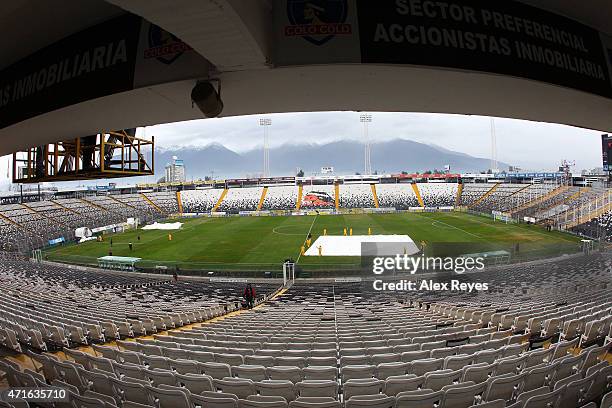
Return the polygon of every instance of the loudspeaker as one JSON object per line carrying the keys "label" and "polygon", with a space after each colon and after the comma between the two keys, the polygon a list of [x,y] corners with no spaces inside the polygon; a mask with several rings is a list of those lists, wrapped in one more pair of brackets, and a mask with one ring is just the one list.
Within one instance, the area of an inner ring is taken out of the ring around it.
{"label": "loudspeaker", "polygon": [[223,104],[219,94],[210,82],[198,82],[193,89],[191,93],[191,98],[194,104],[195,103],[205,116],[209,118],[216,117],[223,111]]}

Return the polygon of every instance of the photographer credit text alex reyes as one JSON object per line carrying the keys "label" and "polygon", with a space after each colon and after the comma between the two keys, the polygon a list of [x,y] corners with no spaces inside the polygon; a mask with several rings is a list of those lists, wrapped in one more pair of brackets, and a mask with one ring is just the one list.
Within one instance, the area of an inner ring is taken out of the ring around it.
{"label": "photographer credit text alex reyes", "polygon": [[[372,270],[375,275],[381,275],[386,272],[405,272],[415,275],[417,271],[426,273],[431,272],[447,273],[451,272],[462,276],[465,272],[485,270],[485,259],[481,257],[441,257],[411,256],[399,255],[384,257],[373,257],[372,262]],[[418,281],[404,279],[393,282],[387,282],[377,278],[373,283],[374,290],[379,291],[461,291],[468,292],[489,290],[489,284],[485,282],[463,282],[457,279],[442,282],[429,279],[425,279]]]}

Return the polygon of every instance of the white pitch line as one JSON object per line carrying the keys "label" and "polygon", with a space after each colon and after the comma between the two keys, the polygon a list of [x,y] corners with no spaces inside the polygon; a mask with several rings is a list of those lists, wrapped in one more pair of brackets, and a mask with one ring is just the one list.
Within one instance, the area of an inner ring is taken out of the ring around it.
{"label": "white pitch line", "polygon": [[[303,245],[305,244],[307,239],[310,234],[315,222],[318,217],[318,213],[317,215],[315,215],[313,222],[312,222],[308,232],[305,239],[303,243]],[[299,262],[301,255],[301,249],[300,252],[295,263],[297,264]]]}
{"label": "white pitch line", "polygon": [[[460,231],[464,233],[475,237],[481,239],[483,239],[484,238],[480,236],[467,231],[455,226],[446,223],[442,221],[436,220],[435,219],[432,223],[433,226],[435,222],[445,225],[449,227]],[[420,214],[415,213],[416,215],[420,217],[420,218],[429,219],[429,218],[421,216]]]}
{"label": "white pitch line", "polygon": [[300,236],[303,234],[299,233],[286,233],[277,231],[278,228],[283,228],[283,227],[287,228],[291,228],[291,226],[286,226],[281,225],[277,226],[272,229],[272,232],[279,235],[294,236]]}
{"label": "white pitch line", "polygon": [[[513,225],[511,224],[499,225],[491,223],[484,222],[477,219],[473,219],[472,221],[488,226],[493,228],[502,229],[512,229]],[[539,231],[531,229],[520,229],[521,233],[525,231],[529,233],[539,234],[544,236],[551,239],[551,235],[549,235],[541,231]],[[571,240],[564,237],[558,237],[561,239],[568,242],[575,242]],[[452,215],[450,216],[457,217],[456,215]],[[535,227],[538,228],[540,227]]]}
{"label": "white pitch line", "polygon": [[[509,224],[505,224],[499,225],[494,223],[489,223],[481,221],[482,220],[474,219],[478,216],[472,216],[474,217],[470,217],[470,220],[490,227],[500,229],[511,229],[513,225]],[[454,218],[459,218],[459,216],[455,214],[448,214]]]}

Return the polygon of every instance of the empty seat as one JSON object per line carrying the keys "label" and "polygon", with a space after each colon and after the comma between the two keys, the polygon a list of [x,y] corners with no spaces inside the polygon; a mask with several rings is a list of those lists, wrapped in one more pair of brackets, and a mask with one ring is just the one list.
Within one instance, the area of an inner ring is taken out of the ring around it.
{"label": "empty seat", "polygon": [[265,367],[256,365],[242,365],[236,366],[231,368],[232,375],[237,377],[242,378],[250,379],[254,381],[260,381],[264,380],[268,378]]}
{"label": "empty seat", "polygon": [[310,366],[302,369],[303,380],[328,380],[337,381],[338,377],[338,371],[336,367],[320,366]]}
{"label": "empty seat", "polygon": [[207,375],[193,374],[186,374],[174,373],[177,385],[184,387],[194,394],[200,394],[205,391],[214,391],[213,381],[212,377]]}
{"label": "empty seat", "polygon": [[425,378],[422,376],[417,376],[413,374],[408,374],[406,375],[398,376],[394,376],[388,377],[385,381],[384,394],[391,396],[395,396],[400,393],[404,391],[410,391],[417,390],[424,382]]}
{"label": "empty seat", "polygon": [[526,374],[522,374],[501,376],[491,378],[488,382],[487,388],[483,395],[483,399],[486,401],[491,401],[499,399],[503,399],[507,401],[511,400],[521,389]]}
{"label": "empty seat", "polygon": [[444,386],[459,382],[462,376],[462,370],[440,370],[438,371],[432,372],[425,374],[425,380],[423,386],[423,388],[431,389],[435,391],[441,390]]}
{"label": "empty seat", "polygon": [[370,396],[355,396],[349,399],[345,403],[345,408],[394,408],[396,403],[396,398],[383,395],[378,395],[376,396],[372,395]]}
{"label": "empty seat", "polygon": [[275,380],[287,380],[296,383],[302,380],[303,376],[301,368],[292,366],[276,366],[274,367],[268,367],[266,370],[269,378]]}
{"label": "empty seat", "polygon": [[191,394],[189,398],[191,402],[195,406],[206,407],[208,406],[218,408],[239,408],[238,402],[238,398],[234,395],[230,395],[222,393],[206,393],[206,392],[201,395]]}
{"label": "empty seat", "polygon": [[298,393],[300,397],[331,397],[337,400],[338,396],[338,384],[336,381],[320,380],[305,380],[297,383],[296,386]]}
{"label": "empty seat", "polygon": [[385,384],[385,382],[381,380],[371,378],[369,379],[351,379],[347,381],[343,384],[343,392],[344,400],[347,400],[354,396],[371,395],[377,395],[381,393]]}
{"label": "empty seat", "polygon": [[410,372],[418,376],[423,375],[429,372],[442,369],[444,363],[444,359],[425,358],[427,359],[416,360],[412,362]]}
{"label": "empty seat", "polygon": [[317,397],[308,398],[310,397],[306,397],[304,398],[298,398],[298,400],[291,402],[289,405],[290,408],[342,408],[342,404],[339,402],[332,399],[331,401],[325,398]]}
{"label": "empty seat", "polygon": [[290,381],[286,380],[266,380],[255,383],[255,387],[258,393],[263,396],[279,396],[283,397],[286,401],[291,402],[297,398],[297,389],[295,385]]}
{"label": "empty seat", "polygon": [[148,405],[151,403],[147,392],[144,385],[137,383],[129,381],[125,381],[111,377],[110,379],[113,384],[115,395],[115,400],[125,400],[130,401],[141,404]]}
{"label": "empty seat", "polygon": [[396,396],[396,408],[433,408],[438,405],[439,405],[444,396],[444,391],[435,391],[423,389],[418,392],[409,392],[401,393]]}
{"label": "empty seat", "polygon": [[381,363],[377,365],[376,370],[376,377],[380,379],[384,380],[391,376],[403,375],[407,373],[411,366],[411,363],[397,362],[389,362],[387,363]]}
{"label": "empty seat", "polygon": [[201,369],[204,374],[208,375],[214,379],[221,379],[227,377],[231,377],[231,369],[229,365],[224,363],[207,362],[205,363],[201,363],[200,366]]}
{"label": "empty seat", "polygon": [[183,390],[177,389],[172,389],[158,388],[151,386],[145,386],[151,398],[156,401],[156,405],[160,408],[192,408],[189,397]]}
{"label": "empty seat", "polygon": [[231,378],[226,378],[224,379],[214,379],[213,382],[214,387],[218,390],[225,393],[233,394],[240,398],[246,399],[248,396],[256,394],[256,390],[253,381],[247,379]]}

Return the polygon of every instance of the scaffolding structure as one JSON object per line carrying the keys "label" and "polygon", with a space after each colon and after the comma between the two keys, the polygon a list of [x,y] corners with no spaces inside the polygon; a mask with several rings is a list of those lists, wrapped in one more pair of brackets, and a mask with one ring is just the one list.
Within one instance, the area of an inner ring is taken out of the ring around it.
{"label": "scaffolding structure", "polygon": [[135,128],[127,130],[102,132],[95,135],[80,137],[30,148],[13,154],[13,183],[33,183],[90,179],[100,179],[149,175],[154,175],[154,137],[149,140],[135,136]]}

